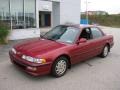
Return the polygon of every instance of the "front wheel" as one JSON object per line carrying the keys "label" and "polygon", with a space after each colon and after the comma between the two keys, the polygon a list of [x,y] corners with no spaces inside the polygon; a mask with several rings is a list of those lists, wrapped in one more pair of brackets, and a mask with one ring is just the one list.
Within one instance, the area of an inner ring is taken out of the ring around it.
{"label": "front wheel", "polygon": [[63,76],[66,72],[68,68],[68,61],[67,63],[68,59],[64,57],[61,57],[59,58],[53,63],[52,70],[51,72],[53,76],[58,77],[59,77]]}
{"label": "front wheel", "polygon": [[109,51],[109,46],[107,44],[103,49],[101,55],[100,53],[100,57],[104,58],[105,57],[108,55]]}

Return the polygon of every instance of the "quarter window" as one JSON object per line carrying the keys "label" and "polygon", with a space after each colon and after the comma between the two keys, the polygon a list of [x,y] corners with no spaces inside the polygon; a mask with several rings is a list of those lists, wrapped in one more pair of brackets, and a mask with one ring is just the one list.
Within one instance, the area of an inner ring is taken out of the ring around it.
{"label": "quarter window", "polygon": [[101,31],[97,28],[91,28],[91,32],[92,32],[93,39],[96,38],[102,37],[103,35]]}

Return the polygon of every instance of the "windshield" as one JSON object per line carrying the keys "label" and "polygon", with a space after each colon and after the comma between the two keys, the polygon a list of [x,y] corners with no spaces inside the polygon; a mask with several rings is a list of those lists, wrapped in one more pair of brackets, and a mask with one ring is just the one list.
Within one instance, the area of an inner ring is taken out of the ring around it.
{"label": "windshield", "polygon": [[76,30],[77,28],[65,26],[58,26],[54,28],[50,31],[46,33],[43,37],[44,38],[50,40],[58,41],[68,43],[72,43],[76,40],[75,39],[79,32],[79,30]]}

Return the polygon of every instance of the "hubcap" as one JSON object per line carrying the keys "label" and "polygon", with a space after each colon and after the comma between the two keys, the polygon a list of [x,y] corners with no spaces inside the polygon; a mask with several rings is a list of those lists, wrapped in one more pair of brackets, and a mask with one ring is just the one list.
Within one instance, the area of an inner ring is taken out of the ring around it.
{"label": "hubcap", "polygon": [[66,61],[62,60],[60,60],[57,64],[55,69],[57,74],[60,75],[61,75],[65,72],[67,67],[66,66],[67,62],[66,64]]}
{"label": "hubcap", "polygon": [[107,56],[108,54],[108,49],[107,45],[104,49],[104,56]]}

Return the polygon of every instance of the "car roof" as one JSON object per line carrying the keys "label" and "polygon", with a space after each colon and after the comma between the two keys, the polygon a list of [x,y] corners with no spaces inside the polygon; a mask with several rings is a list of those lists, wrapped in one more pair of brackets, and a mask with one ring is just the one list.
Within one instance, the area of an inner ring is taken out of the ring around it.
{"label": "car roof", "polygon": [[65,24],[61,26],[66,26],[75,27],[81,29],[86,28],[89,27],[87,28],[92,27],[97,27],[97,25],[93,25],[85,24]]}
{"label": "car roof", "polygon": [[82,28],[89,27],[96,27],[96,25],[91,25],[87,24],[89,25],[84,24],[80,24],[81,29]]}

